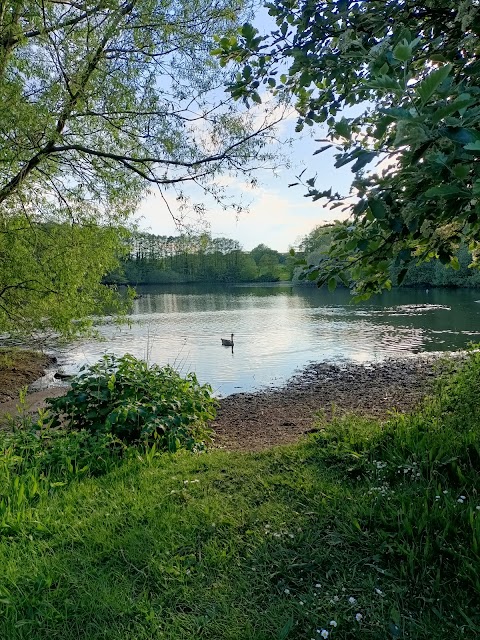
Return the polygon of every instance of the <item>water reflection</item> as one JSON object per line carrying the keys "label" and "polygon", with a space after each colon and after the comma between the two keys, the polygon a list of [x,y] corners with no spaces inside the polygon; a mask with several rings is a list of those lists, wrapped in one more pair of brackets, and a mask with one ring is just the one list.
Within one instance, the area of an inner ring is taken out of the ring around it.
{"label": "water reflection", "polygon": [[[315,361],[348,361],[363,362],[427,351],[462,349],[469,341],[480,341],[478,291],[418,290],[395,291],[359,305],[353,305],[348,291],[342,290],[330,294],[326,291],[289,285],[271,286],[189,286],[139,287],[140,298],[135,301],[130,327],[104,322],[97,326],[103,342],[81,342],[62,355],[66,371],[73,372],[85,363],[95,362],[105,351],[120,354],[127,352],[160,364],[170,363],[184,371],[194,370],[202,382],[210,381],[219,395],[283,382],[298,368]],[[222,347],[220,338],[235,333],[235,349]]]}

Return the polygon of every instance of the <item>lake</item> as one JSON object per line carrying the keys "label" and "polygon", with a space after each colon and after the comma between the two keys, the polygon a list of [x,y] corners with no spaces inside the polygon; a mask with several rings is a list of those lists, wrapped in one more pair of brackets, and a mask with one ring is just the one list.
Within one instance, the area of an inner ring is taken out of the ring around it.
{"label": "lake", "polygon": [[[67,373],[77,372],[82,365],[93,363],[105,353],[123,354],[129,352],[152,363],[171,364],[182,372],[195,371],[201,382],[209,382],[218,396],[282,384],[296,371],[312,362],[326,361],[335,363],[380,361],[392,357],[403,357],[424,352],[460,350],[471,342],[480,342],[480,296],[480,290],[414,289],[395,290],[361,304],[353,304],[348,290],[329,291],[283,284],[279,285],[186,285],[138,287],[139,299],[135,300],[129,326],[119,326],[110,319],[100,319],[97,326],[102,341],[82,341],[61,349],[58,361]],[[229,338],[234,333],[234,348],[221,346],[221,338]]]}

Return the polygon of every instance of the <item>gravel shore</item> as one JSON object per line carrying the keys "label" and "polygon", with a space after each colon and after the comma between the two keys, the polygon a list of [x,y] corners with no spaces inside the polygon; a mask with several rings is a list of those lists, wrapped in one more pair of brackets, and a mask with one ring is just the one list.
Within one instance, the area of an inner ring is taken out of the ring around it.
{"label": "gravel shore", "polygon": [[284,387],[251,393],[234,394],[221,400],[216,420],[212,424],[216,434],[215,443],[217,447],[241,451],[258,451],[280,444],[285,444],[298,440],[301,436],[314,430],[318,414],[322,413],[322,419],[329,420],[333,414],[351,413],[385,419],[391,411],[409,412],[433,391],[433,384],[439,368],[439,359],[434,357],[422,359],[389,360],[378,364],[349,364],[341,366],[325,363],[312,365],[290,380]]}

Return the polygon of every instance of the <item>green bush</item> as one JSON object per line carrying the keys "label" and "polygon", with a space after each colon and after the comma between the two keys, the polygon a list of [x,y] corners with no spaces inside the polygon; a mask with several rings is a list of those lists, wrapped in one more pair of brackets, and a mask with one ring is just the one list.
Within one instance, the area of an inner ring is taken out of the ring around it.
{"label": "green bush", "polygon": [[151,366],[129,354],[118,358],[113,355],[106,355],[96,364],[83,370],[72,382],[71,388],[65,396],[47,400],[54,425],[79,430],[84,429],[93,434],[109,434],[127,443],[156,440],[159,448],[175,451],[182,447],[191,450],[201,449],[210,438],[211,432],[206,424],[215,417],[216,400],[212,397],[210,385],[200,385],[192,372],[183,378],[170,366],[161,368],[156,365]]}

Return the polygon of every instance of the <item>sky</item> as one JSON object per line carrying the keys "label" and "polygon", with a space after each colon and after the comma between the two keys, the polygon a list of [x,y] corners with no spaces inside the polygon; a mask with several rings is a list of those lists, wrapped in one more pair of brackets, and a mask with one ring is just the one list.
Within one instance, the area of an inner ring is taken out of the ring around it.
{"label": "sky", "polygon": [[[249,181],[227,177],[219,180],[233,200],[240,200],[247,206],[247,210],[237,215],[235,211],[225,210],[211,202],[205,201],[207,208],[205,219],[212,237],[225,237],[238,240],[244,250],[248,251],[261,243],[282,252],[298,245],[299,241],[315,227],[320,224],[342,218],[340,208],[329,210],[324,199],[314,202],[304,196],[305,188],[300,186],[289,188],[288,184],[296,182],[296,178],[305,168],[304,179],[317,175],[316,188],[324,190],[332,187],[333,192],[348,195],[353,176],[348,165],[337,170],[334,166],[334,150],[329,150],[314,156],[314,152],[321,144],[313,140],[323,136],[318,129],[305,127],[303,134],[295,134],[296,117],[294,113],[280,125],[279,137],[285,139],[294,138],[291,147],[280,146],[278,151],[286,153],[291,167],[278,169],[275,176],[272,171],[258,171],[251,175],[258,181],[254,189]],[[179,231],[168,209],[176,216],[179,212],[174,192],[164,192],[165,202],[160,194],[152,191],[139,206],[138,221],[140,229],[161,235],[177,235]],[[255,19],[255,25],[263,32],[267,32],[269,18],[264,15]],[[184,191],[194,197],[194,187],[185,186]]]}
{"label": "sky", "polygon": [[[228,237],[239,241],[244,250],[250,251],[261,242],[278,251],[286,252],[317,225],[343,217],[339,209],[329,210],[324,199],[314,202],[304,196],[305,188],[300,186],[288,188],[288,184],[296,182],[295,177],[306,167],[304,178],[317,175],[316,187],[320,189],[332,188],[343,195],[348,194],[353,175],[348,167],[335,169],[333,153],[329,150],[313,157],[313,152],[320,145],[305,137],[295,141],[289,151],[289,160],[294,165],[290,168],[283,168],[274,175],[268,171],[257,172],[251,176],[259,179],[256,188],[244,180],[231,178],[219,179],[232,199],[241,199],[247,206],[247,210],[238,214],[230,210],[225,211],[214,205],[209,206],[205,217],[213,237]],[[140,204],[139,215],[140,228],[159,235],[175,235],[179,232],[164,202],[158,193],[153,192]],[[176,214],[177,206],[173,192],[166,192],[166,199],[172,212]],[[184,191],[189,192],[188,186]]]}

